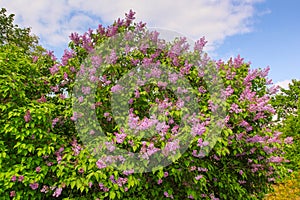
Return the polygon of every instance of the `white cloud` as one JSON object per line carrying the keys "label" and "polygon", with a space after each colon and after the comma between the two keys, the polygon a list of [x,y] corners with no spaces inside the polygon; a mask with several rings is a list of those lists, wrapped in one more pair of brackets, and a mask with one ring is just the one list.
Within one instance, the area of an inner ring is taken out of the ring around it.
{"label": "white cloud", "polygon": [[274,84],[275,85],[277,85],[285,89],[286,89],[290,88],[288,87],[289,83],[292,83],[292,80],[283,80],[285,81],[281,81]]}
{"label": "white cloud", "polygon": [[77,31],[82,33],[89,28],[96,28],[101,19],[103,23],[110,24],[119,17],[123,18],[125,13],[132,9],[137,12],[136,16],[139,21],[147,22],[148,27],[159,27],[177,31],[193,39],[198,39],[203,36],[205,36],[211,49],[222,42],[225,38],[229,36],[248,32],[252,30],[251,24],[251,20],[255,13],[254,4],[264,0],[191,0],[187,1],[171,0],[100,0],[96,1],[88,0],[44,0],[40,1],[20,0],[0,0],[3,7],[7,8],[10,13],[16,13],[16,22],[24,26],[28,26],[32,27],[32,31],[40,37],[45,45],[52,47],[66,46],[69,39],[68,37],[71,32]]}

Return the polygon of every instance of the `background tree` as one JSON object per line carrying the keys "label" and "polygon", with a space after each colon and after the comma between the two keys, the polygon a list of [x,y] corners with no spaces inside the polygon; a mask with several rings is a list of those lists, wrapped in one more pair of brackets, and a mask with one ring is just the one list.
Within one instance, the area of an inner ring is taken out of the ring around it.
{"label": "background tree", "polygon": [[281,88],[281,92],[277,93],[277,95],[273,96],[271,102],[273,106],[276,110],[277,118],[277,124],[276,128],[283,133],[282,136],[283,138],[289,137],[289,140],[285,140],[288,142],[293,138],[293,144],[288,146],[285,150],[287,155],[286,156],[291,162],[287,164],[291,169],[296,170],[300,170],[300,112],[299,108],[300,104],[300,98],[299,100],[300,92],[300,81],[293,79],[291,83],[288,85],[288,89]]}
{"label": "background tree", "polygon": [[14,24],[14,14],[7,14],[7,10],[5,8],[1,8],[0,13],[0,45],[4,45],[10,43],[10,44],[14,44],[19,47],[23,48],[25,51],[30,52],[39,51],[37,52],[44,51],[44,49],[40,46],[38,44],[38,37],[32,34],[31,33],[31,28],[20,28],[18,25]]}

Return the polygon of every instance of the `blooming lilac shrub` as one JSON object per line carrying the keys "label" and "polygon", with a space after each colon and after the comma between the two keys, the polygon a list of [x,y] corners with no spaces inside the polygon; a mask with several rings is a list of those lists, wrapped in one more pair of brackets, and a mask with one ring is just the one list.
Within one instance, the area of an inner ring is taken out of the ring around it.
{"label": "blooming lilac shrub", "polygon": [[272,101],[271,102],[274,108],[276,108],[277,119],[277,123],[275,128],[283,133],[282,136],[283,140],[287,145],[284,149],[286,153],[285,156],[290,162],[285,164],[289,169],[295,171],[295,172],[299,171],[300,165],[299,159],[300,151],[299,121],[299,112],[298,106],[299,108],[300,80],[293,80],[289,85],[288,89],[281,88],[281,93],[278,93],[272,97]]}
{"label": "blooming lilac shrub", "polygon": [[[249,65],[239,56],[226,62],[220,61],[213,61],[202,51],[206,41],[202,38],[196,42],[192,51],[184,38],[177,38],[171,43],[159,39],[159,33],[147,31],[145,24],[133,22],[135,13],[130,11],[123,20],[119,19],[112,25],[106,28],[100,25],[96,31],[90,30],[82,35],[71,33],[70,50],[66,50],[60,62],[50,52],[42,58],[32,60],[21,53],[14,60],[4,61],[16,55],[11,52],[1,55],[1,62],[8,62],[7,67],[13,67],[15,63],[28,63],[25,69],[18,65],[23,70],[36,70],[34,74],[39,75],[37,68],[48,66],[48,73],[45,79],[39,77],[17,82],[23,87],[16,87],[12,78],[10,83],[1,82],[1,112],[0,124],[4,127],[1,131],[0,147],[2,151],[0,158],[1,169],[0,174],[0,195],[7,199],[11,198],[18,199],[26,198],[35,199],[51,198],[72,199],[261,199],[268,190],[270,186],[285,170],[282,163],[287,161],[282,157],[280,132],[271,130],[271,119],[275,111],[269,103],[271,92],[265,87],[272,82],[267,79],[268,69],[251,70]],[[102,44],[111,45],[106,57],[96,56]],[[123,34],[124,49],[119,49],[114,40],[118,34]],[[123,93],[122,76],[132,73],[129,79],[124,79],[130,89]],[[144,70],[148,72],[143,75],[151,81],[145,82],[137,75]],[[139,157],[139,165],[130,159],[133,154]],[[12,95],[16,88],[22,90],[21,96]],[[85,77],[81,86],[77,85],[79,77]],[[195,113],[189,113],[188,105],[193,105]],[[111,98],[117,94],[116,104],[112,105]],[[75,105],[83,105],[86,110],[77,110]],[[139,42],[136,38],[146,38],[148,42]],[[105,135],[105,142],[100,134],[98,126],[101,126],[101,133]],[[221,121],[216,120],[216,113],[223,117]],[[126,156],[119,154],[122,150],[129,152]],[[12,72],[5,69],[2,74],[7,75]],[[159,66],[164,66],[168,73],[164,73]],[[94,121],[89,121],[95,113],[96,117]],[[217,87],[220,79],[223,87]],[[185,85],[183,80],[188,80],[189,85]],[[46,96],[51,91],[54,97]],[[187,148],[180,152],[182,145]],[[13,68],[16,74],[21,72]],[[170,162],[163,166],[165,160]],[[130,85],[134,79],[136,84]],[[88,127],[84,127],[88,123],[92,124]],[[101,77],[96,71],[101,71]],[[64,93],[65,88],[69,94]]]}

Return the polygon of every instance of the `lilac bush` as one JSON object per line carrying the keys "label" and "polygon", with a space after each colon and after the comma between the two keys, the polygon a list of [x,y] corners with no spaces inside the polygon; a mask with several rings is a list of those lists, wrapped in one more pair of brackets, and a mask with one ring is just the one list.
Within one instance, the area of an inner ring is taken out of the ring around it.
{"label": "lilac bush", "polygon": [[[2,151],[0,158],[1,167],[0,176],[0,195],[7,199],[11,198],[18,199],[26,198],[35,199],[55,198],[68,199],[166,199],[261,199],[269,190],[271,184],[286,171],[282,164],[287,161],[283,156],[280,132],[272,130],[272,115],[276,112],[269,103],[270,96],[274,91],[268,90],[266,86],[272,83],[267,77],[269,68],[252,70],[249,65],[239,56],[226,62],[210,60],[203,50],[206,43],[204,37],[196,42],[192,51],[185,38],[178,38],[171,42],[160,40],[158,32],[149,32],[143,22],[134,23],[134,12],[130,11],[123,20],[119,19],[106,28],[100,25],[96,31],[90,30],[82,35],[71,33],[69,46],[71,50],[66,50],[61,60],[57,60],[51,52],[38,58],[32,58],[20,53],[16,59],[9,61],[0,72],[6,76],[10,73],[9,69],[16,63],[26,62],[38,74],[39,66],[48,67],[46,78],[28,79],[28,83],[40,92],[34,93],[21,82],[17,82],[23,91],[19,99],[11,96],[15,88],[13,79],[9,84],[1,80],[1,112],[0,124],[4,127],[1,131],[0,147]],[[121,78],[128,73],[131,79],[123,79],[128,83],[135,82],[125,94],[120,93],[127,88],[122,86]],[[111,45],[106,57],[96,56],[102,44]],[[125,47],[120,50],[113,42],[118,34],[122,34],[124,40],[117,41]],[[14,54],[6,47],[0,46],[6,53],[1,55],[1,61]],[[137,75],[145,69],[145,77],[151,82],[146,82]],[[114,95],[118,95],[117,104],[113,106],[110,100]],[[138,166],[131,158],[135,155],[142,161]],[[74,103],[83,106],[87,111],[74,109]],[[77,83],[80,77],[86,77],[79,88]],[[105,136],[105,142],[101,136],[97,126],[101,126],[101,131]],[[221,121],[216,120],[216,112],[223,116]],[[94,113],[97,119],[91,123],[90,118]],[[216,88],[218,79],[222,82],[222,87]],[[194,107],[194,113],[189,113],[188,106]],[[126,150],[127,155],[119,154],[121,150]],[[215,97],[212,91],[220,89]],[[51,90],[54,97],[47,96]],[[189,85],[185,85],[183,80],[188,80]],[[67,97],[63,92],[66,88],[68,92]],[[145,39],[135,41],[135,37]],[[182,145],[187,147],[181,152]],[[166,74],[162,69],[169,69]],[[78,127],[83,127],[78,134]],[[212,137],[219,132],[219,137]],[[152,160],[159,166],[154,166]],[[124,115],[117,115],[117,111]],[[102,74],[98,76],[99,69]],[[85,127],[90,122],[91,126]]]}

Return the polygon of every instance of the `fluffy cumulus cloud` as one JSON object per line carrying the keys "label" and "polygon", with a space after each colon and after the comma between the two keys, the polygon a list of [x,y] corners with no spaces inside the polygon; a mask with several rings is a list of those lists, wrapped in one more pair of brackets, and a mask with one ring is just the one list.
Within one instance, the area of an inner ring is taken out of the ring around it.
{"label": "fluffy cumulus cloud", "polygon": [[122,16],[132,8],[136,13],[137,21],[147,22],[148,27],[157,27],[178,32],[190,38],[195,39],[205,36],[211,47],[221,44],[224,39],[229,36],[249,32],[252,28],[252,21],[255,14],[255,4],[264,0],[190,0],[186,1],[172,0],[106,0],[100,0],[96,1],[88,0],[44,0],[40,1],[20,0],[0,0],[2,7],[7,8],[8,12],[16,14],[16,19],[17,23],[23,26],[32,27],[32,31],[41,38],[42,43],[49,47],[55,47],[66,46],[68,41],[68,37],[71,32],[83,32],[90,28],[96,28],[99,23],[110,25],[116,19]]}
{"label": "fluffy cumulus cloud", "polygon": [[288,89],[289,88],[288,85],[293,82],[290,80],[283,80],[285,81],[281,81],[274,84],[277,85],[285,89]]}

